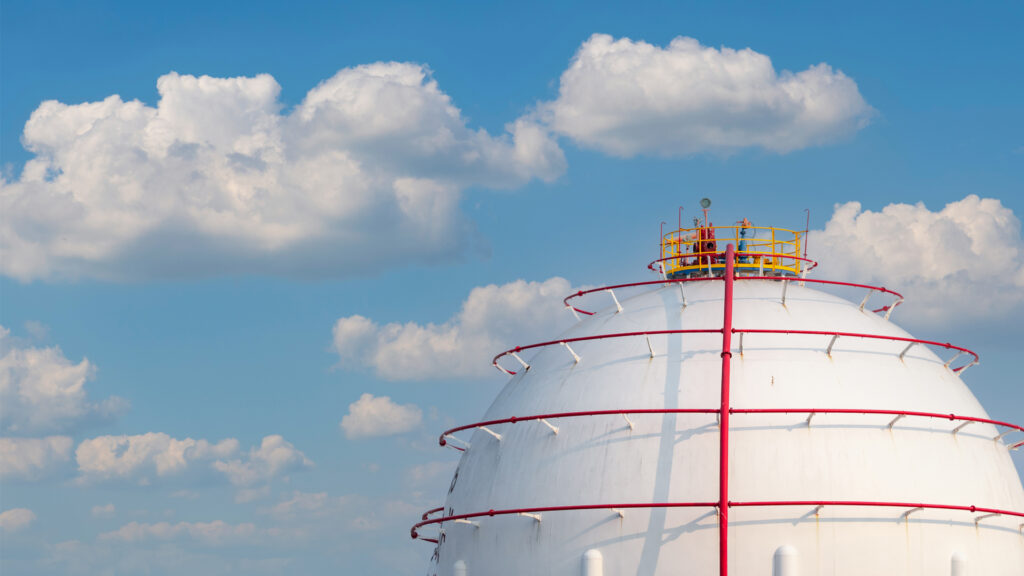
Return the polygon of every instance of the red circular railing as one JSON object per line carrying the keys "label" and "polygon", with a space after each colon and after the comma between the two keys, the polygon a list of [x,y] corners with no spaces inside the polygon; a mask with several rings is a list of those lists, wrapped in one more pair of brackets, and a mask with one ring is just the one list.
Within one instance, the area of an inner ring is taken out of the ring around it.
{"label": "red circular railing", "polygon": [[[956,350],[960,354],[968,354],[973,358],[969,363],[952,369],[955,372],[960,372],[980,362],[980,358],[978,354],[966,348],[947,343],[905,337],[834,331],[792,330],[760,329],[734,329],[733,334],[775,334],[798,335],[821,335],[837,337],[848,337],[905,342],[909,344],[920,344],[944,348],[948,350]],[[946,363],[947,368],[956,357]]]}
{"label": "red circular railing", "polygon": [[[734,280],[766,280],[807,282],[820,284],[867,289],[873,292],[879,292],[896,296],[897,302],[871,311],[875,313],[888,311],[903,303],[904,299],[902,294],[883,287],[854,283],[804,278],[798,279],[782,276],[740,276]],[[668,279],[630,283],[607,286],[586,290],[582,290],[570,295],[563,299],[564,304],[576,312],[587,315],[594,315],[595,313],[570,305],[569,300],[587,295],[616,289],[654,285],[663,285],[673,283],[705,282],[710,281],[721,281],[722,277],[698,277],[696,278],[686,278]]]}
{"label": "red circular railing", "polygon": [[[424,526],[452,521],[507,515],[536,514],[551,512],[591,510],[615,510],[645,508],[719,508],[719,502],[665,502],[663,503],[626,503],[533,507],[482,511],[462,514],[458,514],[424,520],[415,524],[410,531],[412,538],[437,543],[437,539],[422,538],[417,531]],[[728,501],[727,507],[772,507],[793,506],[880,507],[903,508],[908,509],[904,516],[917,509],[932,509],[969,512],[997,516],[1010,516],[1024,518],[1024,512],[1020,512],[972,505],[956,505],[904,502],[861,501],[811,500],[797,501]]]}
{"label": "red circular railing", "polygon": [[[840,337],[846,337],[903,342],[913,345],[918,344],[940,347],[972,356],[973,360],[967,364],[951,369],[955,372],[960,372],[980,361],[978,354],[968,349],[947,343],[905,337],[860,333],[832,331],[759,329],[733,329],[732,334],[758,334],[813,335],[832,336],[836,339]],[[503,357],[512,355],[528,370],[530,365],[518,356],[518,352],[553,345],[562,345],[594,340],[674,334],[722,333],[722,329],[677,329],[673,330],[642,331],[606,334],[560,339],[512,348],[496,355],[491,364],[506,374],[513,375],[518,373],[501,366],[498,362]],[[832,346],[827,348],[830,355]],[[949,366],[953,359],[945,364]],[[906,353],[905,349],[900,356]]]}
{"label": "red circular railing", "polygon": [[469,429],[507,423],[515,424],[516,422],[568,418],[584,416],[641,414],[719,414],[719,409],[634,409],[626,410],[614,409],[612,410],[605,410],[570,412],[555,413],[520,417],[511,417],[474,423],[453,428],[445,431],[439,438],[439,444],[443,446],[447,445],[446,437],[458,432]]}
{"label": "red circular railing", "polygon": [[[728,413],[737,415],[758,414],[837,414],[880,415],[904,417],[916,417],[968,423],[981,423],[1006,428],[1010,431],[1024,432],[1024,427],[1012,423],[984,418],[959,415],[951,413],[871,409],[821,408],[786,408],[750,409],[730,408]],[[682,408],[678,409],[618,409],[565,412],[523,416],[515,416],[478,422],[459,426],[444,431],[439,438],[439,445],[447,446],[446,438],[461,431],[502,424],[514,424],[521,422],[543,420],[552,420],[581,417],[610,415],[663,414],[720,414],[720,409]],[[1024,446],[1024,442],[1010,446],[1011,450]],[[957,433],[960,428],[954,429]],[[1004,434],[995,438],[1001,438]]]}
{"label": "red circular railing", "polygon": [[[668,334],[718,333],[722,333],[721,329],[682,329],[680,330],[664,330],[631,332],[578,337],[556,340],[516,347],[502,352],[493,358],[492,363],[496,368],[510,375],[514,375],[518,373],[504,368],[497,363],[500,358],[509,355],[515,356],[521,363],[526,364],[516,355],[521,351],[558,344],[563,344],[603,339],[636,336],[646,336]],[[528,365],[523,366],[528,369]]]}

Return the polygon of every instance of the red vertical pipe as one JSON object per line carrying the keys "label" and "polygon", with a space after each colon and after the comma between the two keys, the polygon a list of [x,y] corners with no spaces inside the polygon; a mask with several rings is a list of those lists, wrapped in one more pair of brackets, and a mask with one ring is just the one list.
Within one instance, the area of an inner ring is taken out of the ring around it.
{"label": "red vertical pipe", "polygon": [[729,454],[730,398],[731,340],[733,332],[733,323],[734,247],[730,242],[727,247],[725,255],[724,290],[724,315],[722,332],[723,336],[722,350],[720,426],[720,486],[718,507],[719,511],[720,545],[720,576],[728,576],[728,526],[729,504]]}

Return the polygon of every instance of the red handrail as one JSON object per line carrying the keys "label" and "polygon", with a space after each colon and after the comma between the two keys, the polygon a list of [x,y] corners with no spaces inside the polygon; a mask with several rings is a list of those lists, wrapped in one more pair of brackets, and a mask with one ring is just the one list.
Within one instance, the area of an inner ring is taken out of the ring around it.
{"label": "red handrail", "polygon": [[[659,284],[714,281],[721,281],[722,277],[699,277],[697,278],[683,278],[638,282],[607,286],[586,290],[579,291],[564,298],[563,303],[568,307],[579,313],[591,316],[595,313],[570,305],[569,300],[590,294],[615,289]],[[876,312],[887,311],[901,304],[904,299],[903,295],[887,288],[863,284],[806,278],[797,279],[783,276],[739,276],[735,280],[784,280],[825,284],[867,289],[896,296],[898,300],[893,304],[871,311]]]}
{"label": "red handrail", "polygon": [[568,343],[610,338],[649,335],[675,334],[696,333],[722,333],[721,329],[683,329],[681,330],[664,330],[631,332],[602,335],[587,336],[555,340],[523,346],[519,346],[505,351],[495,356],[492,360],[492,365],[502,371],[512,376],[518,373],[515,371],[511,371],[501,367],[497,362],[502,357],[525,350],[557,344]]}
{"label": "red handrail", "polygon": [[[733,329],[732,334],[761,333],[769,333],[793,335],[821,335],[839,337],[851,337],[904,342],[914,344],[931,345],[954,350],[971,355],[974,359],[968,364],[951,369],[955,372],[959,372],[978,363],[980,359],[978,354],[968,349],[947,343],[895,336],[832,331],[790,330],[766,329]],[[628,337],[673,334],[714,333],[722,333],[722,329],[682,329],[674,330],[643,331],[605,334],[562,339],[515,347],[498,354],[492,359],[492,363],[497,369],[510,375],[517,375],[516,371],[509,370],[499,365],[498,360],[505,356],[525,350],[559,344],[604,339]]]}
{"label": "red handrail", "polygon": [[443,511],[445,507],[440,507],[434,508],[432,509],[427,511],[422,515],[422,519],[424,520],[428,519],[429,516],[437,512]]}
{"label": "red handrail", "polygon": [[660,508],[717,507],[717,503],[711,502],[667,502],[665,503],[632,503],[610,504],[584,505],[556,506],[539,507],[493,510],[448,516],[425,520],[414,525],[411,530],[411,535],[414,539],[419,538],[417,530],[426,525],[442,523],[447,521],[462,520],[486,516],[490,517],[503,515],[539,513],[562,511],[605,509]]}
{"label": "red handrail", "polygon": [[599,410],[555,413],[535,415],[520,417],[510,417],[485,421],[464,425],[449,429],[442,433],[439,439],[439,444],[443,446],[447,445],[446,437],[458,432],[469,429],[508,423],[514,424],[518,422],[529,421],[568,418],[584,416],[640,414],[718,414],[720,410],[714,409],[614,409],[612,410]]}
{"label": "red handrail", "polygon": [[870,414],[911,417],[920,417],[965,422],[975,422],[1000,426],[1024,433],[1024,427],[1010,423],[991,419],[950,414],[914,411],[887,410],[873,409],[826,409],[804,408],[793,409],[789,408],[754,409],[742,409],[734,408],[729,411],[733,414],[784,414],[788,413],[805,414]]}
{"label": "red handrail", "polygon": [[824,335],[840,337],[851,337],[871,339],[899,341],[915,344],[922,344],[936,346],[956,350],[961,353],[966,353],[974,357],[971,363],[953,369],[954,372],[959,372],[979,362],[980,358],[978,354],[968,349],[947,343],[904,337],[880,335],[862,333],[827,331],[801,330],[755,329],[734,329],[732,333],[764,333],[810,335]]}
{"label": "red handrail", "polygon": [[[730,408],[729,413],[734,415],[757,414],[840,414],[881,415],[928,418],[952,421],[983,423],[1006,428],[1024,433],[1024,427],[1007,422],[984,418],[945,413],[914,411],[872,409],[822,408],[782,408],[752,409]],[[591,416],[641,414],[719,414],[719,409],[684,408],[682,409],[622,409],[581,411],[554,413],[494,419],[459,426],[444,431],[439,438],[439,443],[442,447],[447,445],[446,437],[461,431],[487,426],[509,423],[514,424],[518,422]],[[1019,448],[1023,443],[1009,446],[1012,451]]]}
{"label": "red handrail", "polygon": [[[457,520],[467,520],[473,518],[521,514],[531,514],[562,511],[651,508],[694,508],[698,507],[719,508],[718,502],[666,502],[662,503],[627,503],[532,507],[484,511],[433,518],[416,523],[410,530],[412,539],[421,539],[437,543],[434,539],[421,538],[417,530],[423,526]],[[768,501],[728,502],[727,507],[760,507],[805,506],[870,507],[915,508],[976,512],[1024,518],[1024,512],[1020,512],[972,505],[956,505],[898,502],[868,501],[803,500],[797,501]]]}

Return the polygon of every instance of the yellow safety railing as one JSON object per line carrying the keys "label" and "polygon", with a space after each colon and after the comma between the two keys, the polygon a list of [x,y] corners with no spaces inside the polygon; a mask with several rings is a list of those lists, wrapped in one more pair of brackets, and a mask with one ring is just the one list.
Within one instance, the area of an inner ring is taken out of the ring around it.
{"label": "yellow safety railing", "polygon": [[714,226],[680,229],[664,234],[661,240],[661,257],[659,261],[666,275],[670,278],[714,274],[724,269],[724,253],[727,244],[732,243],[736,248],[737,255],[734,267],[739,272],[757,272],[761,275],[790,275],[799,276],[810,267],[800,253],[804,232],[772,227],[735,226]]}

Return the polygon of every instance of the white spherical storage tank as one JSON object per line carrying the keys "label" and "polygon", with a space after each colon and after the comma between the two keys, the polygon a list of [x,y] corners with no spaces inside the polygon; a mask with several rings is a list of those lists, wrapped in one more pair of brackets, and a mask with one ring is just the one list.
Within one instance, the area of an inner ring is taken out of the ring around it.
{"label": "white spherical storage tank", "polygon": [[[571,295],[566,302],[582,320],[552,341],[522,345],[497,356],[495,365],[512,376],[481,420],[444,432],[440,443],[463,452],[443,506],[427,512],[412,534],[435,545],[429,575],[668,576],[951,575],[1024,576],[1024,492],[1009,453],[1024,444],[1024,427],[991,420],[960,377],[978,358],[961,346],[916,339],[889,319],[901,296],[887,289],[807,277],[798,231],[705,226],[663,234],[657,280],[596,289]],[[834,288],[862,291],[863,300],[849,301],[832,294]]]}

